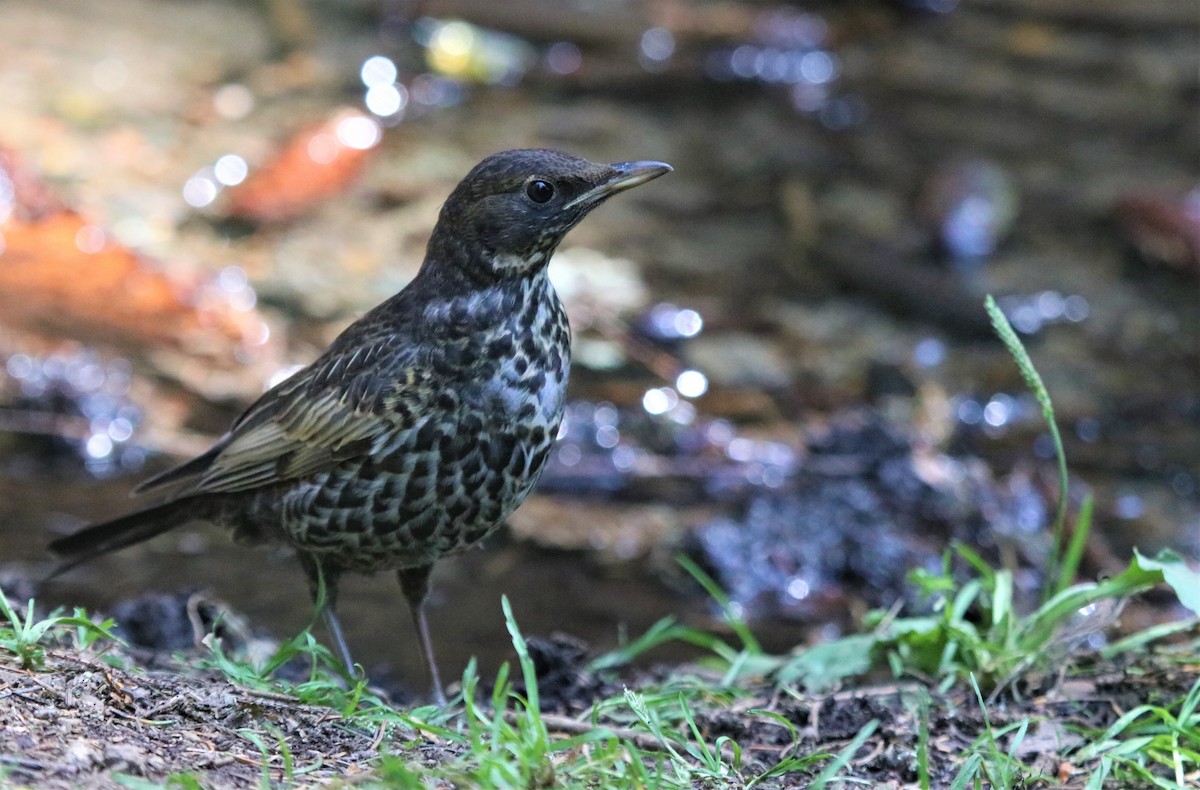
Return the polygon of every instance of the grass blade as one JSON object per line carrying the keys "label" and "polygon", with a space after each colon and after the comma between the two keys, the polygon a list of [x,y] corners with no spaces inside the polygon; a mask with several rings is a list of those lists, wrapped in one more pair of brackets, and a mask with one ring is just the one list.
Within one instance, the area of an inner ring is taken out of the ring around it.
{"label": "grass blade", "polygon": [[699,583],[718,604],[721,608],[727,623],[742,642],[744,650],[757,655],[763,652],[760,644],[750,630],[745,621],[734,608],[728,596],[714,579],[696,564],[691,558],[681,554],[676,557],[676,561]]}
{"label": "grass blade", "polygon": [[1044,595],[1047,599],[1063,589],[1060,559],[1063,548],[1063,535],[1068,493],[1068,475],[1065,452],[1048,392],[1027,351],[1006,317],[1000,309],[992,296],[988,295],[985,300],[985,308],[996,332],[1014,359],[1027,385],[1039,403],[1053,443],[1059,478],[1059,499],[1054,522],[1053,539],[1046,578],[1055,582],[1046,588]]}
{"label": "grass blade", "polygon": [[869,722],[857,733],[852,741],[838,753],[830,764],[826,766],[810,785],[811,790],[821,790],[834,780],[837,776],[850,762],[861,747],[879,726],[879,719],[874,719]]}
{"label": "grass blade", "polygon": [[1057,591],[1065,590],[1075,579],[1090,533],[1093,521],[1094,497],[1089,493],[1083,499],[1070,542],[1062,559],[1057,582]]}

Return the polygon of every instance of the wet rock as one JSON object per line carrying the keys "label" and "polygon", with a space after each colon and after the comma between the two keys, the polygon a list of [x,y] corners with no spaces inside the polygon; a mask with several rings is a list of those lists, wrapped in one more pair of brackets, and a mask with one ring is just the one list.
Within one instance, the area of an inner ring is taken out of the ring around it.
{"label": "wet rock", "polygon": [[[951,539],[963,540],[973,546],[996,547],[999,533],[1011,533],[1012,509],[1022,501],[993,486],[980,465],[931,454],[914,446],[902,432],[874,416],[861,414],[842,417],[809,441],[805,458],[779,490],[754,494],[739,516],[717,518],[699,527],[694,534],[694,550],[736,601],[751,616],[781,616],[802,619],[829,616],[855,599],[874,607],[887,607],[899,599],[915,597],[905,577],[912,568],[936,570]],[[1036,528],[1044,527],[1046,514],[1042,509]],[[1029,542],[1029,530],[1023,529],[1019,540]],[[1035,547],[1027,558],[1039,556]]]}
{"label": "wet rock", "polygon": [[965,338],[984,338],[992,336],[992,329],[982,306],[983,292],[979,287],[955,273],[930,266],[925,258],[911,256],[893,244],[870,244],[857,239],[844,236],[828,240],[813,257],[826,266],[837,280],[873,298],[884,307],[906,316],[935,323]]}
{"label": "wet rock", "polygon": [[1004,238],[1011,234],[1017,213],[1018,201],[1015,183],[1006,171],[995,161],[979,158],[967,158],[945,162],[938,166],[926,184],[919,205],[919,211],[925,221],[931,224],[939,250],[958,266],[972,266],[992,254]]}
{"label": "wet rock", "polygon": [[628,561],[645,558],[660,547],[675,544],[688,523],[689,512],[673,506],[657,504],[598,503],[593,501],[577,501],[560,497],[538,496],[532,498],[507,520],[515,537],[548,547],[597,553],[603,559],[614,561]]}
{"label": "wet rock", "polygon": [[866,394],[872,401],[884,397],[911,397],[917,394],[916,386],[900,365],[884,362],[880,360],[873,360],[869,363],[866,373]]}
{"label": "wet rock", "polygon": [[28,616],[27,606],[34,598],[37,592],[37,587],[28,575],[8,569],[0,571],[0,593],[3,593],[15,614],[23,620]]}
{"label": "wet rock", "polygon": [[1139,258],[1147,263],[1172,267],[1185,274],[1200,276],[1200,186],[1181,196],[1155,191],[1141,191],[1123,196],[1114,209],[1124,235]]}
{"label": "wet rock", "polygon": [[[664,387],[648,390],[640,408],[578,401],[569,405],[559,438],[537,489],[541,493],[582,495],[689,505],[708,500],[723,500],[756,486],[778,487],[796,462],[795,452],[780,441],[742,436],[725,420],[698,419],[694,405],[676,394],[672,399]],[[643,509],[648,523],[669,524],[672,520],[654,516],[653,509]]]}
{"label": "wet rock", "polygon": [[[891,191],[846,180],[830,186],[820,198],[817,207],[821,223],[825,226],[847,231],[861,237],[885,241],[893,241],[900,237],[907,215],[902,197]],[[787,214],[790,225],[802,236],[812,219],[799,211],[805,205],[783,204],[792,210]]]}
{"label": "wet rock", "polygon": [[592,657],[590,649],[586,642],[569,634],[555,633],[546,638],[531,637],[527,639],[530,655],[533,660],[538,682],[538,692],[543,710],[571,713],[587,708],[594,700],[602,697],[605,689],[610,687],[586,667]]}
{"label": "wet rock", "polygon": [[786,386],[790,379],[786,355],[770,339],[748,333],[725,332],[718,334],[708,334],[695,339],[689,344],[687,354],[692,365],[702,370],[716,383],[728,386],[776,389]]}
{"label": "wet rock", "polygon": [[147,593],[136,598],[118,603],[112,610],[113,619],[117,622],[118,633],[133,645],[157,651],[191,650],[199,647],[205,636],[216,629],[218,637],[235,643],[231,648],[241,643],[239,629],[230,625],[241,620],[223,605],[194,590],[184,590],[171,593]]}

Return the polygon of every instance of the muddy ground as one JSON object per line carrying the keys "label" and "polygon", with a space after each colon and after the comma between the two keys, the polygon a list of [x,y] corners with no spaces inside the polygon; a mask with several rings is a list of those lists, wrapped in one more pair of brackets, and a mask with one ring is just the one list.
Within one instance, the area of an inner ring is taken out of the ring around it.
{"label": "muddy ground", "polygon": [[[44,667],[23,670],[13,654],[0,654],[0,758],[6,783],[39,788],[102,788],[128,786],[131,776],[159,783],[187,773],[209,787],[256,787],[266,778],[298,787],[369,780],[381,754],[401,755],[412,769],[456,760],[463,746],[407,727],[384,728],[283,694],[235,686],[214,670],[201,670],[163,654],[141,651],[133,655],[109,643],[97,651],[47,650]],[[840,752],[866,725],[879,722],[843,775],[875,787],[915,787],[922,720],[928,721],[929,776],[932,787],[948,787],[988,724],[973,691],[960,685],[943,694],[923,682],[881,683],[819,695],[767,685],[742,689],[732,704],[693,701],[695,717],[708,744],[726,735],[742,747],[744,776],[760,774],[786,757]],[[1029,786],[1082,788],[1094,766],[1075,764],[1068,755],[1084,741],[1080,731],[1104,729],[1134,706],[1178,699],[1195,683],[1195,666],[1142,655],[1136,665],[1122,661],[1081,661],[1071,675],[1037,675],[988,704],[986,717],[995,733],[1027,718],[1031,724],[1012,754],[1046,780]],[[571,639],[533,640],[540,677],[543,713],[552,737],[567,738],[587,728],[593,703],[685,672],[705,679],[706,671],[688,666],[596,675],[582,669],[586,656]],[[601,714],[599,721],[652,757],[657,753],[649,733]],[[806,787],[813,774],[792,773],[758,786]],[[780,723],[751,710],[775,712],[795,726],[796,738]],[[999,735],[998,747],[1009,753],[1014,735]],[[454,716],[446,726],[462,727],[462,716]],[[111,665],[131,661],[130,669]]]}

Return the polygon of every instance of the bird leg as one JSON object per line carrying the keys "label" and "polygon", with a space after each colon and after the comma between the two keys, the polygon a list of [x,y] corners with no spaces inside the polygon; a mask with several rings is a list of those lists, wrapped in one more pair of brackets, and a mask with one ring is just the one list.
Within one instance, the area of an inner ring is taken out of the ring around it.
{"label": "bird leg", "polygon": [[313,555],[306,553],[299,553],[299,557],[308,579],[310,591],[314,604],[320,607],[323,619],[334,641],[336,649],[349,677],[359,677],[336,613],[338,590],[339,572],[321,565]]}
{"label": "bird leg", "polygon": [[424,602],[430,589],[429,580],[433,565],[427,565],[415,568],[400,568],[397,573],[403,593],[409,605],[420,648],[423,654],[432,688],[431,693],[434,703],[443,707],[446,703],[446,699],[433,651],[424,609]]}
{"label": "bird leg", "polygon": [[329,631],[334,639],[340,658],[344,665],[349,676],[356,679],[359,674],[352,659],[338,618],[332,605],[327,604],[322,611],[322,616]]}

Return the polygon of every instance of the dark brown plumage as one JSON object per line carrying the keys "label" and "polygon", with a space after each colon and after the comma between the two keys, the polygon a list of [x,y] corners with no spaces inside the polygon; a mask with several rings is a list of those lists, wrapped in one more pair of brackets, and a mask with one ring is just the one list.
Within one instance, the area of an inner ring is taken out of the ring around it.
{"label": "dark brown plumage", "polygon": [[605,198],[668,172],[671,167],[654,161],[599,165],[562,153],[531,148],[504,152],[485,159],[460,182],[442,207],[421,271],[407,287],[348,327],[315,362],[264,394],[209,451],[142,484],[137,491],[163,493],[164,502],[54,541],[50,548],[68,559],[61,569],[150,538],[192,520],[210,520],[229,527],[243,541],[288,543],[295,547],[315,597],[319,577],[325,582],[325,619],[348,670],[354,667],[335,612],[340,573],[397,569],[438,700],[444,700],[422,607],[434,562],[481,540],[521,503],[540,474],[561,420],[570,359],[570,334],[566,316],[545,272],[550,258],[563,236]]}

